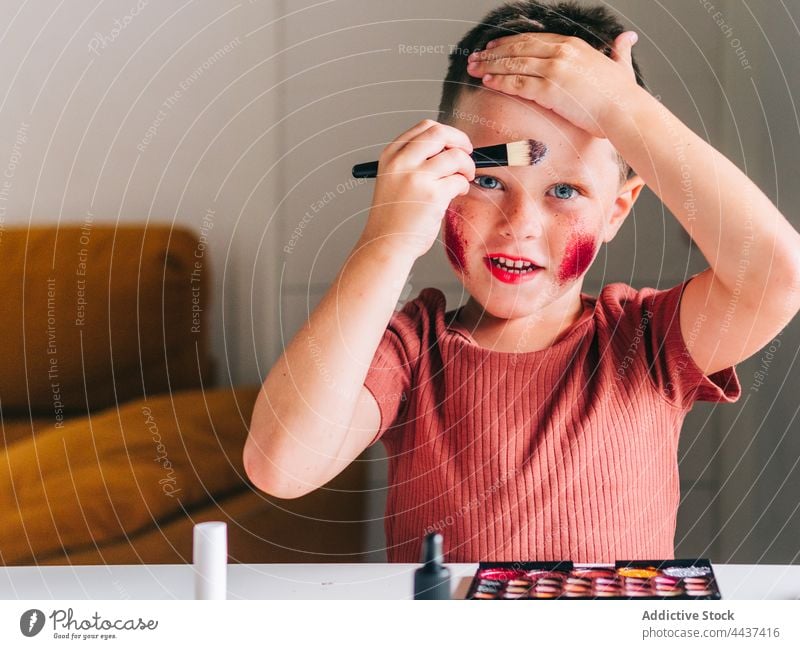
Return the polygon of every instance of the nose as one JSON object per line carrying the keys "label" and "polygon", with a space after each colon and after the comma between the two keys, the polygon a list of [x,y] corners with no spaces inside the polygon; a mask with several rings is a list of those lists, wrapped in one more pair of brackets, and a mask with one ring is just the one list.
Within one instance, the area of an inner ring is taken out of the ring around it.
{"label": "nose", "polygon": [[529,194],[521,191],[513,193],[508,192],[509,196],[502,206],[500,232],[503,237],[513,240],[530,240],[541,236],[543,231],[542,219],[539,207]]}

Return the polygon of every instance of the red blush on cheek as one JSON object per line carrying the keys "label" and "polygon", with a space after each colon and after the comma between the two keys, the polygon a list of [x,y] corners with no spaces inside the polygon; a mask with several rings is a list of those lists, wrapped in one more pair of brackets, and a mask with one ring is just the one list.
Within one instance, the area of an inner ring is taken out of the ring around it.
{"label": "red blush on cheek", "polygon": [[581,276],[589,267],[595,255],[595,242],[591,235],[584,233],[579,233],[568,241],[564,257],[558,271],[558,278],[559,282],[563,283],[574,280]]}
{"label": "red blush on cheek", "polygon": [[445,246],[447,255],[450,262],[456,270],[466,274],[466,260],[465,251],[467,242],[463,236],[460,219],[461,215],[457,212],[448,208],[445,217]]}

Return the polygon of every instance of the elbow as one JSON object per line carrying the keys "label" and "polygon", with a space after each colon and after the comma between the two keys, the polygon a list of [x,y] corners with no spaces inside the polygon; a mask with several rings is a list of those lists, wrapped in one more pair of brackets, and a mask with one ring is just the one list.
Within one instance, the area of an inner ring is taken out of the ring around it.
{"label": "elbow", "polygon": [[795,316],[800,310],[800,234],[796,233],[795,242],[791,249],[791,253],[788,256],[786,279],[786,283],[789,293],[789,303],[794,309]]}
{"label": "elbow", "polygon": [[795,268],[795,272],[792,279],[791,286],[791,290],[792,304],[794,305],[795,315],[800,311],[800,255],[799,253]]}
{"label": "elbow", "polygon": [[[771,292],[778,292],[777,303],[776,307],[786,313],[788,317],[784,317],[787,322],[793,319],[800,311],[800,251],[793,261],[794,263],[788,265],[782,276],[777,281],[772,283]],[[778,289],[783,286],[783,290]]]}
{"label": "elbow", "polygon": [[278,463],[267,457],[264,453],[253,441],[249,435],[243,453],[243,463],[246,475],[252,484],[262,492],[279,499],[295,499],[303,496],[315,489],[314,485],[306,485],[296,480]]}
{"label": "elbow", "polygon": [[[771,263],[769,274],[754,284],[753,288],[745,297],[743,289],[741,300],[747,304],[749,308],[763,317],[768,317],[784,325],[791,321],[800,311],[800,251],[795,257],[781,262],[775,261]],[[738,286],[730,292],[732,296],[738,295]]]}

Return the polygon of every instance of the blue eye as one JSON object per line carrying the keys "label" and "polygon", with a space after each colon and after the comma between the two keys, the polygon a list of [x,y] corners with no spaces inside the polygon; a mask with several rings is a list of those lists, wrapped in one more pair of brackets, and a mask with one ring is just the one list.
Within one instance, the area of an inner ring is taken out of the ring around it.
{"label": "blue eye", "polygon": [[[473,181],[478,186],[484,189],[498,189],[501,185],[500,181],[496,178],[491,176],[485,175],[477,175]],[[488,185],[483,183],[482,181],[491,181],[495,183],[495,185]]]}
{"label": "blue eye", "polygon": [[577,192],[576,188],[570,185],[563,183],[559,183],[550,188],[556,190],[556,196],[554,197],[564,200],[568,200],[574,196],[568,193],[571,192]]}

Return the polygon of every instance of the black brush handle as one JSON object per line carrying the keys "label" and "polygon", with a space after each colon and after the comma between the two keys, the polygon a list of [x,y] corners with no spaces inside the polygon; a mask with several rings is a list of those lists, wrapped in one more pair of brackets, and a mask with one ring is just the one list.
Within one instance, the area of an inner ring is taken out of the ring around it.
{"label": "black brush handle", "polygon": [[[491,145],[474,149],[470,155],[475,163],[477,168],[483,168],[501,166],[507,165],[506,154],[506,144]],[[378,160],[369,162],[356,164],[352,169],[352,175],[356,178],[373,178],[377,176],[378,164]]]}
{"label": "black brush handle", "polygon": [[370,161],[372,162],[360,163],[355,165],[352,170],[353,177],[358,178],[373,178],[377,176],[378,165],[378,161]]}

